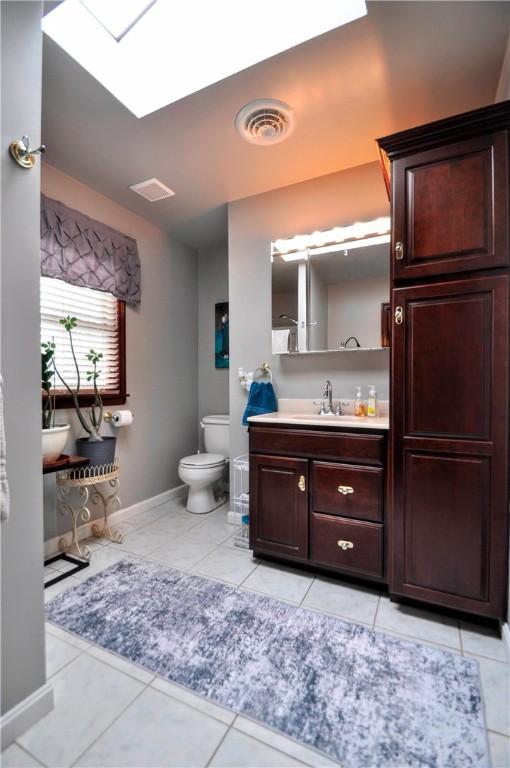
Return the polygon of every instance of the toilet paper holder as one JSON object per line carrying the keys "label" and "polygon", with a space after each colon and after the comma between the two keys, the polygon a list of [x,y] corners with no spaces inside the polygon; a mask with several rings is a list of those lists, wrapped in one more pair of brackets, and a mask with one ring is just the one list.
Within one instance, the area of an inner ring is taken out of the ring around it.
{"label": "toilet paper holder", "polygon": [[114,418],[114,412],[108,410],[104,412],[103,417],[103,421],[106,423],[110,424],[115,427],[118,426],[115,422]]}

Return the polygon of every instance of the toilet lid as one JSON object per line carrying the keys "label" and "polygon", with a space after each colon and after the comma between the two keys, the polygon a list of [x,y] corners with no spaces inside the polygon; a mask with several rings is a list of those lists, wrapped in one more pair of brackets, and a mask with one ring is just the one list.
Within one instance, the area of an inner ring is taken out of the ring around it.
{"label": "toilet lid", "polygon": [[205,424],[229,425],[230,420],[228,415],[215,414],[207,415],[202,418],[202,423]]}
{"label": "toilet lid", "polygon": [[225,459],[221,454],[205,453],[199,453],[182,458],[180,462],[181,466],[196,467],[212,467],[221,465],[225,463]]}

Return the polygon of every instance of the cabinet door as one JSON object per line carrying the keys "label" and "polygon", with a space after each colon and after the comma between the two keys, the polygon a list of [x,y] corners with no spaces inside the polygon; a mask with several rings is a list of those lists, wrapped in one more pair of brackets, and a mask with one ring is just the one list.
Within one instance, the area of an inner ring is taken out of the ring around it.
{"label": "cabinet door", "polygon": [[508,279],[503,275],[397,289],[393,293],[394,309],[402,323],[393,325],[392,430],[392,485],[390,589],[392,593],[498,618],[504,615],[507,578],[507,513]]}
{"label": "cabinet door", "polygon": [[308,556],[308,461],[304,459],[256,455],[250,454],[250,546],[254,551],[306,560]]}
{"label": "cabinet door", "polygon": [[475,138],[437,148],[426,150],[395,160],[392,167],[393,201],[393,228],[392,259],[394,280],[448,274],[508,265],[509,212],[508,195],[508,152],[506,131],[493,134]]}

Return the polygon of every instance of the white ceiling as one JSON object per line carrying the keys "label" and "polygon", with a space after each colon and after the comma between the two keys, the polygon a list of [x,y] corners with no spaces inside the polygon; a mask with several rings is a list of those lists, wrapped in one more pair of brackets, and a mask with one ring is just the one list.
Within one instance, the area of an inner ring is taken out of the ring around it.
{"label": "white ceiling", "polygon": [[[317,38],[259,64],[139,120],[54,43],[45,37],[43,68],[43,140],[47,145],[47,162],[173,233],[197,249],[226,238],[226,202],[378,159],[373,138],[493,102],[510,29],[510,2],[426,2],[367,2],[369,16]],[[244,143],[233,127],[236,113],[247,101],[267,97],[284,100],[296,110],[297,128],[288,141],[267,148]],[[154,176],[176,191],[176,196],[156,203],[146,202],[128,189],[130,185]],[[190,57],[201,54],[190,45]]]}

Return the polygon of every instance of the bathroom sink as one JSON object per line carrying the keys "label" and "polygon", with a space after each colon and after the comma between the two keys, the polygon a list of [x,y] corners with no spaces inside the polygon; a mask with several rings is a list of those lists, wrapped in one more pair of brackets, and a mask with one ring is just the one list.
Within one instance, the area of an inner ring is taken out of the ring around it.
{"label": "bathroom sink", "polygon": [[296,418],[300,418],[298,419],[308,421],[310,420],[315,421],[318,419],[325,421],[348,421],[352,422],[363,421],[368,417],[360,417],[352,415],[347,415],[325,414],[322,415],[318,414],[292,414]]}
{"label": "bathroom sink", "polygon": [[387,416],[379,417],[358,417],[351,414],[341,415],[329,414],[321,415],[317,413],[309,413],[286,411],[279,411],[277,412],[248,418],[249,423],[286,424],[324,426],[329,425],[341,427],[347,427],[363,429],[389,429],[389,421]]}

